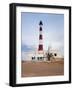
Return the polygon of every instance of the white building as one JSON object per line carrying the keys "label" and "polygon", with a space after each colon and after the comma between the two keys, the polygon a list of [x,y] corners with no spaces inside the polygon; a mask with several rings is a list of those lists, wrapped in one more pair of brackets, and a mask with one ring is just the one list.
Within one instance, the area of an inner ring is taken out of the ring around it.
{"label": "white building", "polygon": [[52,54],[52,55],[55,60],[60,59],[65,57],[60,53],[61,52],[55,49],[50,49],[49,52],[48,51],[44,51],[41,53],[37,51],[28,52],[24,52],[23,59],[23,60],[28,61],[26,60],[31,61],[47,61],[48,60],[47,55],[48,53],[51,54]]}

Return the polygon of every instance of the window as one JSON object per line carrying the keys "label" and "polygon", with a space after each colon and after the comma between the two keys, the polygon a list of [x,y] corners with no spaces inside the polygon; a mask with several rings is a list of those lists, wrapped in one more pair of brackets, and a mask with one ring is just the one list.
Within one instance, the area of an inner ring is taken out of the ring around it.
{"label": "window", "polygon": [[54,52],[54,56],[57,56],[56,52],[55,54]]}
{"label": "window", "polygon": [[32,60],[36,58],[34,57],[32,57]]}

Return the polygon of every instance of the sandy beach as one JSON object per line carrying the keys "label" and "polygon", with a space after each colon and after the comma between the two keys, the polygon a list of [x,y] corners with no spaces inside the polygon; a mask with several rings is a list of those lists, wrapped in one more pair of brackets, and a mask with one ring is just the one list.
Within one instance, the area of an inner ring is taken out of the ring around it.
{"label": "sandy beach", "polygon": [[21,77],[29,77],[42,76],[53,76],[60,75],[64,75],[64,60],[57,60],[59,61],[54,61],[50,62],[46,61],[40,61],[42,62],[38,61],[36,62],[30,61],[22,61],[21,64]]}

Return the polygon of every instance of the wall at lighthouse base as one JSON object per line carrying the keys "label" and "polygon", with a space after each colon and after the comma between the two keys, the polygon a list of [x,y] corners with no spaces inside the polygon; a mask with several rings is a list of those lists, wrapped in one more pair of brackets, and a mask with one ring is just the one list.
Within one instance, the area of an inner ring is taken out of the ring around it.
{"label": "wall at lighthouse base", "polygon": [[[25,61],[47,61],[48,60],[47,55],[48,51],[43,51],[41,52],[37,51],[34,51],[30,52],[24,52],[22,55],[22,60]],[[53,57],[52,59],[51,57],[51,60],[60,60],[64,58],[59,51],[55,50],[50,50],[51,51],[48,53],[52,53]],[[56,54],[56,55],[55,56],[55,54]],[[55,59],[53,59],[53,58],[54,58]]]}
{"label": "wall at lighthouse base", "polygon": [[38,61],[36,60],[40,61],[38,60],[44,60],[43,56],[44,58],[44,54],[42,53],[39,54],[38,51],[34,51],[32,52],[24,52],[22,57],[23,59],[21,60],[26,61]]}

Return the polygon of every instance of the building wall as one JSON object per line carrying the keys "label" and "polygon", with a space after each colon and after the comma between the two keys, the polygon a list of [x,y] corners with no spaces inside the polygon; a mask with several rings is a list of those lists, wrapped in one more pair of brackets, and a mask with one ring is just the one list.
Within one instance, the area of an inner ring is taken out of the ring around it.
{"label": "building wall", "polygon": [[[40,60],[45,61],[47,60],[47,55],[48,51],[44,51],[41,53],[37,52],[39,51],[34,51],[32,52],[25,52],[24,55],[24,61],[32,61],[30,60],[35,61],[39,60],[38,61]],[[57,59],[62,58],[64,58],[58,50],[51,49],[49,52],[49,53],[53,53],[52,54],[55,59],[59,58]],[[56,57],[55,55],[56,53]]]}

